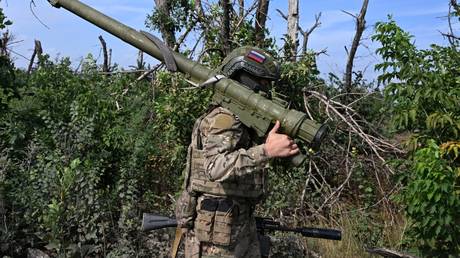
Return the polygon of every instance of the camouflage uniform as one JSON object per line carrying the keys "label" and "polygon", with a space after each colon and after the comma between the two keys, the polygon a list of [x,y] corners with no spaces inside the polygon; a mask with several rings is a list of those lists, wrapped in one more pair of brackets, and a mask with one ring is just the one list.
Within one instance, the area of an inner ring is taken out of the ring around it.
{"label": "camouflage uniform", "polygon": [[[248,129],[231,111],[219,106],[215,106],[195,122],[192,137],[192,142],[188,150],[187,165],[185,171],[184,190],[176,204],[176,218],[179,225],[185,229],[185,257],[189,258],[208,257],[261,257],[257,232],[253,213],[256,204],[260,202],[266,193],[266,168],[269,158],[265,153],[263,144],[259,145],[254,145]],[[224,59],[219,70],[224,75],[241,83],[250,89],[261,94],[269,94],[269,85],[266,81],[276,81],[279,77],[279,66],[273,58],[263,50],[252,47],[242,47],[234,50]]]}
{"label": "camouflage uniform", "polygon": [[[208,257],[260,257],[260,250],[253,213],[255,205],[262,199],[265,192],[266,167],[269,159],[265,154],[263,144],[254,146],[246,128],[233,113],[223,107],[216,107],[199,119],[195,125],[192,137],[192,146],[197,145],[203,155],[200,159],[192,154],[189,161],[191,168],[190,187],[199,193],[196,197],[196,216],[193,222],[193,228],[188,230],[185,235],[185,257],[189,258]],[[201,177],[195,175],[202,173]]]}

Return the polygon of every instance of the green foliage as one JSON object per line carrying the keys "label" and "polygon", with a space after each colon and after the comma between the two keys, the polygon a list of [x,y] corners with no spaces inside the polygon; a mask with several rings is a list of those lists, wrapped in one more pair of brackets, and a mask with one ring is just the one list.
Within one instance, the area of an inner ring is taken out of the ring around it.
{"label": "green foliage", "polygon": [[[17,98],[18,94],[16,84],[15,82],[16,78],[14,72],[14,66],[8,58],[4,56],[0,56],[0,80],[1,78],[0,85],[0,112],[5,112],[7,108],[9,101],[13,98]],[[1,113],[0,117],[2,117]]]}
{"label": "green foliage", "polygon": [[377,213],[375,213],[364,211],[353,211],[350,215],[349,219],[357,222],[350,226],[353,233],[353,237],[358,240],[358,242],[362,244],[367,248],[372,248],[378,246],[386,246],[382,237],[383,231],[383,224],[375,223],[376,219]]}
{"label": "green foliage", "polygon": [[[419,50],[411,42],[412,36],[402,30],[390,17],[390,21],[377,23],[376,28],[376,33],[372,38],[383,45],[376,51],[383,57],[383,62],[375,67],[383,72],[378,79],[380,83],[388,83],[384,91],[389,113],[393,116],[392,124],[396,130],[409,132],[411,136],[409,140],[410,159],[399,162],[404,173],[400,174],[401,182],[406,186],[397,199],[405,206],[406,213],[411,223],[408,233],[408,245],[418,247],[423,254],[445,257],[458,254],[460,250],[460,241],[458,237],[460,233],[459,221],[460,211],[458,146],[456,141],[459,137],[460,127],[460,78],[459,74],[460,56],[457,48],[458,42],[453,45],[445,47],[432,45],[431,49]],[[440,148],[437,143],[444,143]],[[408,168],[407,172],[404,167]]]}
{"label": "green foliage", "polygon": [[414,162],[411,168],[412,173],[405,179],[409,181],[401,196],[400,201],[404,202],[407,206],[406,212],[411,220],[411,227],[408,233],[408,241],[416,243],[425,255],[446,257],[450,255],[454,255],[460,253],[460,239],[459,235],[460,229],[460,169],[453,164],[452,161],[443,156],[440,147],[432,140],[427,143],[428,146],[417,151],[414,156]]}
{"label": "green foliage", "polygon": [[295,109],[302,110],[304,105],[303,94],[301,94],[304,89],[311,89],[318,84],[322,82],[319,78],[319,72],[316,65],[316,58],[315,54],[311,53],[312,54],[306,55],[296,62],[286,62],[281,65],[281,78],[279,82],[276,86],[276,91],[284,95],[289,99],[291,103],[291,107]]}
{"label": "green foliage", "polygon": [[[151,81],[133,82],[137,79],[131,75],[121,74],[106,76],[101,74],[94,58],[88,54],[79,73],[74,72],[68,59],[52,62],[46,54],[40,61],[40,67],[29,76],[14,67],[10,61],[0,62],[0,82],[4,93],[0,92],[0,167],[0,201],[4,192],[7,208],[5,218],[10,226],[6,231],[1,225],[0,252],[20,258],[29,247],[45,249],[53,256],[93,257],[148,256],[148,252],[143,249],[146,239],[138,230],[142,211],[170,213],[173,206],[170,197],[178,191],[182,181],[180,177],[193,124],[208,106],[211,92],[181,90],[186,84],[183,76],[162,71],[157,71]],[[270,194],[263,211],[268,214],[304,215],[323,204],[324,198],[322,192],[333,189],[343,182],[343,159],[345,151],[326,143],[320,156],[311,156],[318,166],[310,175],[306,167],[292,168],[276,163],[270,171]],[[314,90],[340,101],[340,78],[333,75],[328,83],[319,78],[315,54],[310,53],[296,62],[282,64],[282,81],[276,87],[276,91],[288,96],[292,108],[304,110],[303,89]],[[367,207],[376,200],[375,182],[369,179],[374,167],[362,161],[365,150],[361,140],[353,137],[351,144],[355,147],[352,158],[357,165],[357,176],[352,178],[343,195]],[[193,1],[171,1],[172,15],[166,17],[157,10],[145,21],[150,28],[158,28],[164,23],[176,33],[197,25],[191,12]],[[217,67],[222,58],[220,54],[220,10],[217,4],[211,4],[203,49],[207,50],[200,58],[201,62],[211,67]],[[239,21],[232,13],[231,48],[255,43],[253,20]],[[366,121],[377,122],[382,105],[380,92],[375,91],[374,97],[350,104]],[[352,101],[371,91],[374,85],[364,80],[361,73],[357,73],[353,85],[353,93],[360,93]],[[380,225],[365,227],[358,232],[373,234],[359,239],[370,245],[378,243]],[[322,122],[327,117],[316,101],[310,104],[312,116]],[[268,36],[263,47],[276,57],[280,58],[273,39]],[[348,137],[335,129],[332,135],[338,146],[348,144]],[[363,216],[363,223],[371,223],[372,216]],[[455,144],[445,148],[454,156]],[[324,182],[313,182],[312,176],[324,178]],[[321,210],[326,214],[331,210],[328,205]],[[339,124],[332,124],[331,128],[338,128]],[[366,132],[372,129],[366,124]],[[188,54],[195,50],[184,50]]]}
{"label": "green foliage", "polygon": [[[13,70],[14,70],[14,66],[9,59],[5,56],[0,56],[0,112],[3,113],[7,106],[7,104],[10,99],[18,96],[14,81],[15,81],[15,76]],[[9,20],[8,20],[4,13],[2,8],[0,8],[0,30],[4,29],[13,23]],[[0,116],[1,119],[1,113]]]}
{"label": "green foliage", "polygon": [[441,143],[450,139],[459,137],[460,129],[460,111],[458,103],[460,103],[460,54],[455,46],[444,47],[433,45],[431,49],[423,50],[418,50],[410,41],[412,37],[397,26],[391,18],[389,22],[376,24],[376,33],[372,38],[383,45],[376,52],[382,56],[383,60],[381,64],[376,65],[376,69],[381,70],[383,74],[378,77],[379,83],[388,83],[385,89],[385,97],[391,105],[389,110],[393,115],[393,123],[396,130],[408,130],[414,132],[411,143],[412,149],[416,149],[419,143],[423,145],[423,141],[430,138],[438,139]]}
{"label": "green foliage", "polygon": [[164,194],[177,192],[180,182],[180,177],[193,123],[206,108],[211,92],[181,90],[185,83],[181,77],[160,71],[153,83],[143,82],[131,83],[136,79],[127,75],[104,76],[98,73],[98,68],[91,56],[86,57],[81,74],[75,74],[66,58],[54,64],[46,56],[41,60],[41,66],[29,76],[13,67],[9,62],[1,63],[2,77],[17,89],[18,98],[2,98],[6,111],[1,113],[0,128],[0,146],[6,152],[1,155],[2,164],[11,164],[3,168],[1,189],[6,201],[9,232],[15,233],[0,237],[3,252],[15,256],[22,256],[28,247],[46,247],[50,253],[63,256],[83,255],[135,254],[140,234],[138,230],[142,211],[171,211],[171,200]]}
{"label": "green foliage", "polygon": [[12,21],[10,20],[8,20],[3,11],[3,8],[0,8],[0,29],[3,29],[12,24]]}
{"label": "green foliage", "polygon": [[191,20],[192,18],[191,11],[193,7],[190,2],[182,0],[174,0],[166,2],[166,4],[170,12],[169,14],[165,13],[165,10],[158,8],[153,9],[152,14],[147,15],[145,23],[146,27],[151,29],[158,30],[163,27],[168,31],[176,32],[181,30],[184,27],[192,23]]}

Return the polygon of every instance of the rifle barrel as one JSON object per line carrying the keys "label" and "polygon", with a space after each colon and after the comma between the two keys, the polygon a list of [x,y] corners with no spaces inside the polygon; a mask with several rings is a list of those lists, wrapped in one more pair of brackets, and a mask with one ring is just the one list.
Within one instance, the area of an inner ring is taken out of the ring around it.
{"label": "rifle barrel", "polygon": [[342,236],[341,237],[341,232],[340,230],[330,229],[310,228],[301,228],[300,231],[301,234],[306,237],[320,238],[332,240],[341,240]]}
{"label": "rifle barrel", "polygon": [[341,232],[342,231],[333,229],[313,228],[308,228],[310,227],[302,228],[292,228],[284,226],[273,224],[263,224],[262,223],[261,228],[266,230],[275,231],[294,232],[299,233],[306,237],[320,238],[324,239],[335,240],[341,240]]}
{"label": "rifle barrel", "polygon": [[[257,229],[262,230],[277,231],[292,232],[299,233],[306,237],[320,238],[334,240],[341,240],[341,231],[333,229],[311,228],[291,228],[284,226],[282,226],[277,222],[273,220],[265,218],[256,217],[256,222]],[[144,213],[143,216],[141,228],[143,231],[147,231],[164,228],[171,227],[177,227],[177,222],[175,218],[171,218],[164,216],[153,214],[148,213]]]}

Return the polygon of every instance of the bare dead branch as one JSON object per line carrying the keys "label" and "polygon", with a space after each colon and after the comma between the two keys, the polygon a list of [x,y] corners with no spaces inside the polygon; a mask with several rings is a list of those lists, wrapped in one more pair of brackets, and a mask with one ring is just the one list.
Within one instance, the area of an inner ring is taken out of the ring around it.
{"label": "bare dead branch", "polygon": [[220,4],[223,11],[221,23],[222,23],[221,34],[220,34],[222,45],[222,50],[226,56],[230,51],[230,46],[229,42],[230,36],[230,8],[231,8],[229,0],[220,0]]}
{"label": "bare dead branch", "polygon": [[175,44],[173,48],[173,52],[174,51],[178,52],[177,51],[180,47],[180,46],[185,40],[188,35],[193,29],[195,26],[197,22],[197,20],[193,20],[187,27],[185,32],[181,35]]}
{"label": "bare dead branch", "polygon": [[35,45],[33,53],[30,60],[28,68],[27,73],[30,74],[32,70],[34,62],[36,56],[38,56],[39,59],[42,55],[43,50],[42,49],[41,42],[39,40],[35,40]]}
{"label": "bare dead branch", "polygon": [[[160,31],[162,35],[163,39],[167,46],[171,47],[172,48],[176,42],[175,33],[174,28],[169,27],[165,24],[160,24]],[[160,13],[160,15],[169,16],[170,14],[170,1],[164,0],[155,0],[156,7]]]}
{"label": "bare dead branch", "polygon": [[260,48],[263,44],[265,36],[264,33],[267,16],[269,5],[269,0],[258,0],[258,4],[256,13],[255,26],[256,46],[257,44]]}
{"label": "bare dead branch", "polygon": [[280,9],[276,9],[276,10],[280,15],[281,17],[287,21],[288,19],[287,15],[284,14]]}
{"label": "bare dead branch", "polygon": [[205,35],[204,31],[203,33],[201,33],[199,37],[196,41],[190,52],[189,58],[192,58],[195,53],[197,46],[198,48],[199,43]]}
{"label": "bare dead branch", "polygon": [[327,52],[327,48],[325,48],[323,49],[314,53],[316,54],[314,55],[318,56],[322,54],[327,55],[328,56]]}
{"label": "bare dead branch", "polygon": [[450,0],[450,5],[454,8],[456,12],[460,14],[460,7],[456,0]]}
{"label": "bare dead branch", "polygon": [[457,0],[451,0],[449,4],[449,8],[447,18],[448,21],[449,33],[444,33],[440,32],[443,37],[447,38],[451,46],[456,46],[455,41],[459,40],[460,38],[455,35],[453,30],[451,18],[452,16],[452,9],[453,7],[458,14],[460,12],[459,7],[456,1]]}
{"label": "bare dead branch", "polygon": [[309,184],[311,178],[312,164],[312,160],[309,161],[309,166],[307,174],[307,179],[305,181],[304,187],[301,195],[300,202],[300,206],[302,210],[304,207],[304,203],[305,197],[307,190],[307,188]]}
{"label": "bare dead branch", "polygon": [[239,18],[243,17],[244,16],[245,8],[244,10],[245,3],[244,5],[244,0],[238,0],[239,7],[238,5],[239,11]]}
{"label": "bare dead branch", "polygon": [[344,12],[344,13],[349,15],[356,19],[358,19],[358,16],[347,11],[343,10],[341,11]]}
{"label": "bare dead branch", "polygon": [[350,93],[351,91],[353,65],[356,53],[360,43],[363,32],[365,29],[365,17],[367,10],[369,0],[364,0],[360,13],[358,16],[349,13],[344,11],[346,13],[350,15],[355,18],[356,26],[356,31],[351,47],[348,57],[344,81],[345,92]]}
{"label": "bare dead branch", "polygon": [[139,50],[138,54],[137,63],[137,70],[143,70],[145,65],[144,62],[144,58],[143,58],[144,56],[143,51]]}
{"label": "bare dead branch", "polygon": [[45,28],[50,29],[45,23],[41,21],[35,13],[33,9],[33,7],[36,7],[34,0],[31,0],[29,4],[29,8],[34,17],[38,20],[40,24],[42,24]]}
{"label": "bare dead branch", "polygon": [[352,175],[354,168],[354,163],[351,164],[351,168],[349,168],[349,155],[351,147],[351,132],[349,132],[348,137],[348,143],[347,150],[345,157],[345,170],[347,175],[345,179],[339,187],[337,188],[326,198],[325,199],[322,204],[318,209],[318,211],[322,211],[325,206],[330,204],[329,203],[331,199],[335,197],[335,200],[338,200],[344,188],[348,183]]}
{"label": "bare dead branch", "polygon": [[136,82],[138,82],[142,80],[152,73],[158,70],[160,66],[158,65],[152,69],[146,71],[140,76],[136,79]]}
{"label": "bare dead branch", "polygon": [[[366,157],[366,163],[373,167],[369,170],[374,172],[376,187],[383,198],[378,203],[383,203],[385,208],[391,211],[392,207],[389,202],[389,197],[391,193],[385,192],[385,186],[388,184],[381,180],[385,179],[387,183],[389,179],[389,174],[394,174],[390,166],[387,165],[385,157],[389,154],[393,155],[404,154],[406,153],[373,130],[371,124],[360,117],[360,116],[351,106],[362,100],[367,99],[376,93],[355,93],[363,95],[347,105],[340,103],[334,99],[340,98],[340,95],[329,98],[322,94],[316,91],[304,89],[304,99],[305,107],[308,115],[310,108],[307,99],[312,98],[317,99],[320,106],[319,109],[324,111],[329,120],[335,121],[338,125],[334,129],[336,133],[344,134],[348,135],[348,143],[346,147],[341,146],[332,140],[333,148],[343,153],[343,161],[340,165],[343,169],[345,177],[338,187],[333,188],[328,185],[324,178],[316,178],[312,176],[308,179],[308,183],[312,184],[319,193],[318,186],[320,186],[323,202],[317,209],[314,214],[322,212],[327,207],[331,207],[338,201],[344,190],[348,187],[354,171],[356,163],[350,156],[352,147],[351,142],[352,138],[359,138],[365,146],[361,155]],[[323,160],[326,165],[329,161]],[[366,149],[371,151],[367,153]]]}
{"label": "bare dead branch", "polygon": [[453,39],[454,40],[460,40],[460,37],[453,35],[449,33],[444,33],[440,31],[438,32],[440,32],[442,36],[446,37],[449,41],[450,44],[453,45],[454,45]]}
{"label": "bare dead branch", "polygon": [[201,0],[195,0],[195,10],[199,18],[202,18],[204,15],[204,11],[202,5]]}
{"label": "bare dead branch", "polygon": [[148,70],[144,69],[137,69],[133,70],[127,70],[115,71],[103,72],[99,72],[99,74],[105,74],[103,75],[111,74],[109,75],[122,74],[126,74],[139,73],[143,73],[151,71],[151,69]]}
{"label": "bare dead branch", "polygon": [[[318,28],[321,24],[320,19],[322,14],[321,12],[315,15],[315,22],[309,30],[304,31],[300,25],[297,26],[298,30],[302,35],[303,37],[302,50],[301,55],[295,55],[295,57],[302,57],[306,55],[308,47],[308,40],[313,31]],[[288,16],[283,13],[280,9],[276,9],[276,10],[280,15],[283,19],[288,20]],[[324,49],[320,51],[315,53],[316,55],[325,54],[326,54],[326,49]]]}
{"label": "bare dead branch", "polygon": [[108,65],[110,71],[112,56],[112,50],[110,47],[108,55]]}
{"label": "bare dead branch", "polygon": [[9,51],[8,45],[9,45],[12,38],[11,33],[10,35],[9,30],[6,30],[2,35],[1,39],[0,40],[0,55],[8,57],[9,56],[8,49]]}
{"label": "bare dead branch", "polygon": [[126,86],[121,93],[115,92],[110,95],[115,95],[115,103],[117,110],[122,110],[123,108],[120,104],[118,100],[119,100],[119,98],[125,95],[129,92],[129,89],[140,81],[144,79],[149,75],[157,71],[162,67],[163,67],[163,63],[160,63],[153,68],[148,70],[141,70],[127,71],[123,71],[111,72],[111,74],[116,73],[137,73],[142,71],[143,72],[137,79]]}
{"label": "bare dead branch", "polygon": [[77,74],[78,72],[78,71],[82,65],[84,61],[84,58],[80,57],[79,63],[77,67],[74,69],[74,73]]}
{"label": "bare dead branch", "polygon": [[308,40],[312,32],[320,26],[321,24],[320,19],[322,14],[320,11],[320,13],[315,15],[315,22],[307,31],[303,31],[301,27],[299,25],[299,30],[303,37],[302,50],[302,55],[306,55],[307,50]]}
{"label": "bare dead branch", "polygon": [[102,71],[104,72],[108,72],[109,70],[108,59],[108,55],[107,46],[105,41],[102,36],[101,34],[99,37],[98,37],[101,43],[103,54],[103,62]]}
{"label": "bare dead branch", "polygon": [[201,37],[199,38],[204,37],[204,45],[206,46],[207,43],[213,41],[211,40],[214,40],[209,38],[209,31],[211,27],[210,22],[208,17],[205,13],[202,2],[201,0],[197,0],[196,2],[195,0],[195,8],[194,8],[196,15],[196,22],[199,23],[199,26],[203,33],[199,36]]}
{"label": "bare dead branch", "polygon": [[385,248],[370,248],[372,249],[367,248],[366,251],[370,253],[379,255],[383,257],[387,257],[404,258],[416,258],[418,257],[409,254],[400,252],[398,251],[392,250]]}
{"label": "bare dead branch", "polygon": [[[387,161],[382,157],[382,153],[401,153],[399,154],[406,153],[400,149],[396,146],[388,142],[387,140],[365,133],[359,122],[355,119],[360,116],[348,105],[345,105],[332,99],[329,99],[325,96],[315,91],[305,90],[306,95],[303,97],[313,97],[319,100],[325,107],[325,111],[329,118],[334,121],[339,121],[343,122],[346,126],[346,130],[351,132],[363,140],[363,143],[367,144],[376,156],[384,163]],[[387,167],[392,174],[394,172],[388,167]]]}
{"label": "bare dead branch", "polygon": [[235,27],[237,28],[240,27],[241,24],[246,18],[250,14],[258,7],[257,2],[258,1],[254,1],[250,7],[248,8],[246,12],[243,16],[239,18],[238,22],[237,22]]}
{"label": "bare dead branch", "polygon": [[298,40],[299,18],[299,10],[298,6],[299,4],[299,0],[288,0],[288,14],[287,19],[288,25],[288,29],[287,33],[289,37],[290,42],[289,43],[290,49],[291,61],[296,61],[297,52],[298,48]]}

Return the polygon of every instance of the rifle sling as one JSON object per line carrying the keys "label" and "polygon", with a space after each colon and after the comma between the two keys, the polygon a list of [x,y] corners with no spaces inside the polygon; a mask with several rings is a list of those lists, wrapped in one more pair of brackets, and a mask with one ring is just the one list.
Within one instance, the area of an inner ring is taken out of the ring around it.
{"label": "rifle sling", "polygon": [[177,66],[173,55],[171,50],[158,38],[155,36],[145,31],[140,31],[140,32],[156,45],[161,52],[167,69],[171,72],[176,72],[177,70]]}
{"label": "rifle sling", "polygon": [[183,232],[182,228],[178,227],[176,227],[175,239],[174,240],[171,250],[171,258],[176,258],[177,256],[178,251],[183,234]]}

